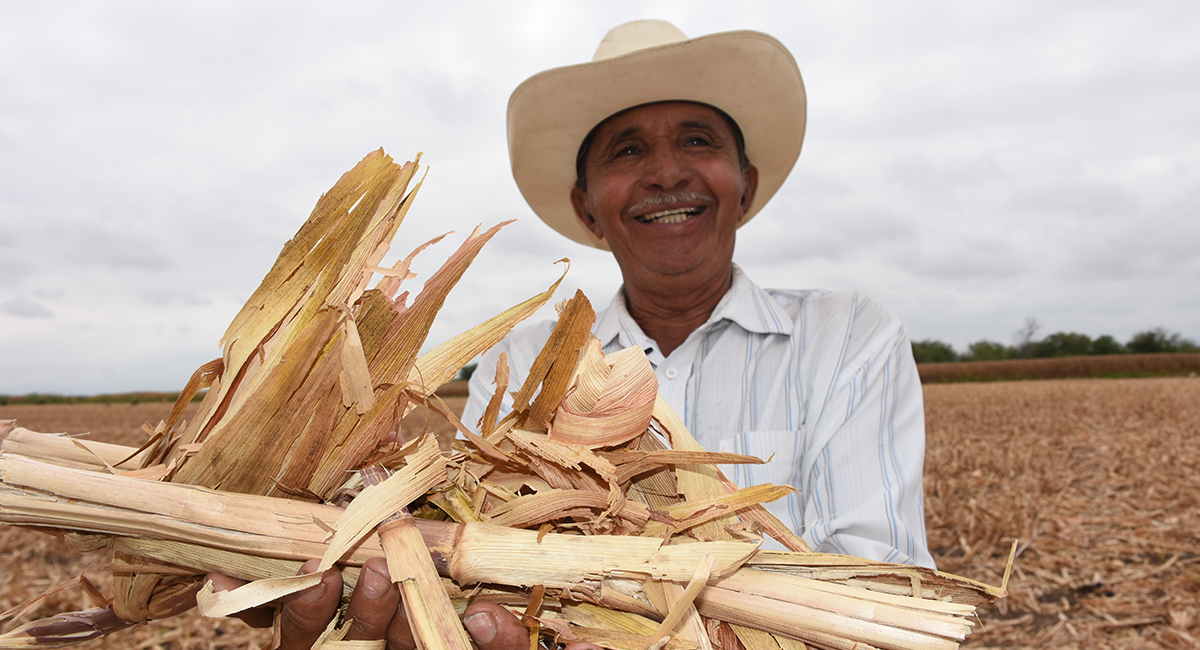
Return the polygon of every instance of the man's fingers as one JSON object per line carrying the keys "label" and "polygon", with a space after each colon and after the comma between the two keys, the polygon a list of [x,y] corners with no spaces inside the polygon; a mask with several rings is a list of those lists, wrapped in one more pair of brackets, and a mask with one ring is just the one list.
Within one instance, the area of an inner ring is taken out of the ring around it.
{"label": "man's fingers", "polygon": [[407,620],[406,612],[401,604],[398,609],[387,630],[387,646],[388,650],[411,650],[415,648],[416,644],[410,627]]}
{"label": "man's fingers", "polygon": [[[468,605],[463,615],[464,626],[473,638],[479,650],[527,650],[529,646],[529,629],[523,625],[517,617],[502,606],[486,601],[477,601]],[[602,650],[599,646],[586,642],[576,642],[566,646],[565,650]]]}
{"label": "man's fingers", "polygon": [[390,579],[385,558],[369,558],[363,566],[356,586],[349,602],[346,617],[353,622],[346,636],[346,640],[376,640],[386,638],[390,624],[395,616],[400,602],[399,589]]}
{"label": "man's fingers", "polygon": [[522,624],[516,616],[501,606],[487,601],[477,601],[468,605],[463,615],[463,625],[473,638],[479,650],[523,650],[529,648],[529,629]]}
{"label": "man's fingers", "polygon": [[[275,610],[271,607],[260,607],[235,613],[230,616],[243,621],[252,627],[259,628],[270,627],[273,623]],[[213,583],[214,592],[229,591],[245,585],[244,581],[217,573],[211,573],[205,576],[204,581]]]}
{"label": "man's fingers", "polygon": [[[309,650],[336,613],[342,590],[341,575],[339,569],[331,568],[322,575],[321,582],[314,586],[283,598],[281,618],[281,635],[280,650]],[[310,573],[316,570],[319,564],[318,560],[310,560],[302,566],[300,573]]]}
{"label": "man's fingers", "polygon": [[[347,609],[347,618],[353,621],[346,640],[365,640],[388,639],[388,650],[411,650],[415,644],[400,601],[399,588],[390,580],[384,558],[372,558],[365,563]],[[340,571],[335,568],[325,571],[320,583],[303,591],[284,597],[282,606],[280,650],[308,650],[336,614],[342,588]],[[463,623],[479,650],[528,650],[529,631],[513,613],[499,605],[484,600],[469,604],[463,615]],[[241,613],[237,616],[251,625],[264,626],[271,624],[270,611],[261,609]],[[209,576],[218,591],[235,588],[245,583],[219,574]],[[319,561],[311,560],[301,568],[300,573],[310,573],[316,570]],[[600,650],[592,644],[572,644],[567,650]]]}
{"label": "man's fingers", "polygon": [[230,591],[246,584],[247,582],[218,573],[210,573],[204,577],[204,582],[212,582],[214,587],[214,592]]}

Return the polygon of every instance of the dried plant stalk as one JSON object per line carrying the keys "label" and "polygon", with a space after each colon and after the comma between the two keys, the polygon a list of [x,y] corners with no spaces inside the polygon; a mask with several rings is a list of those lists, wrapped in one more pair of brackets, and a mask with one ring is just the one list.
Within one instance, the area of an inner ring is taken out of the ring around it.
{"label": "dried plant stalk", "polygon": [[693,606],[693,602],[711,576],[713,561],[712,555],[705,555],[701,560],[686,588],[681,590],[673,583],[663,584],[668,589],[666,594],[671,600],[669,611],[646,644],[645,650],[649,650],[655,647],[675,630],[678,625],[687,617],[691,634],[684,633],[685,638],[696,640],[701,648],[711,647],[711,643],[702,627],[697,627],[701,622]]}
{"label": "dried plant stalk", "polygon": [[[820,636],[813,636],[812,632],[859,643],[867,643],[880,648],[920,650],[950,650],[958,648],[961,638],[948,638],[914,631],[783,601],[762,598],[726,589],[710,589],[701,593],[697,600],[697,607],[702,615],[721,620],[737,621],[743,625],[810,643],[824,644]],[[797,621],[804,621],[803,625],[797,625]]]}
{"label": "dried plant stalk", "polygon": [[99,467],[115,467],[128,470],[141,467],[145,454],[140,454],[134,449],[124,446],[88,440],[66,435],[49,435],[30,431],[24,428],[16,427],[9,432],[0,444],[0,450],[19,455],[44,459],[53,463],[75,468],[92,469]]}
{"label": "dried plant stalk", "polygon": [[[733,487],[715,465],[761,460],[704,451],[658,393],[654,374],[640,349],[605,356],[590,330],[596,316],[582,293],[561,307],[558,323],[503,420],[493,399],[478,436],[429,395],[467,360],[498,341],[551,296],[556,286],[418,357],[433,319],[450,289],[498,227],[472,233],[412,302],[399,291],[421,246],[386,270],[379,265],[420,184],[409,190],[417,165],[397,165],[377,151],[349,172],[327,193],[225,334],[222,358],[196,370],[184,395],[209,387],[198,416],[183,432],[176,429],[184,397],[142,450],[88,447],[20,432],[4,444],[27,455],[64,454],[73,467],[49,465],[10,451],[0,452],[0,522],[95,533],[75,536],[76,544],[114,548],[114,600],[110,607],[0,635],[0,648],[63,644],[136,621],[169,615],[198,598],[204,611],[218,616],[267,602],[315,583],[329,566],[352,567],[386,554],[422,648],[466,650],[470,645],[437,572],[453,580],[451,591],[474,585],[524,615],[535,643],[540,629],[562,641],[588,639],[619,648],[734,649],[740,641],[750,650],[796,650],[808,643],[830,648],[954,648],[968,634],[974,605],[1002,596],[1005,591],[925,569],[813,553],[760,505],[791,492],[790,486]],[[447,460],[428,437],[398,448],[380,446],[406,412],[420,401],[447,418],[464,434]],[[200,590],[197,575],[216,569],[254,580],[231,593]],[[414,502],[424,513],[439,508],[459,524],[394,516]],[[795,552],[760,552],[757,545],[764,530]],[[294,576],[299,561],[320,556],[318,573]],[[120,453],[136,459],[137,471],[122,474]],[[508,389],[504,364],[497,371],[497,393]],[[339,631],[331,627],[324,643],[339,644]],[[374,289],[366,288],[375,273],[385,276]]]}
{"label": "dried plant stalk", "polygon": [[[775,633],[795,636],[795,617],[803,613],[806,627],[823,634],[850,635],[881,647],[950,647],[925,634],[894,628],[884,622],[852,619],[845,612],[890,611],[896,606],[883,603],[905,602],[907,616],[896,622],[910,628],[915,625],[961,638],[960,631],[947,631],[937,618],[967,614],[971,607],[912,598],[900,599],[882,594],[865,594],[866,600],[852,598],[849,593],[863,589],[824,586],[812,590],[803,579],[788,582],[786,576],[764,575],[744,569],[731,573],[753,551],[754,545],[736,542],[719,542],[665,546],[658,539],[631,537],[544,535],[539,542],[538,533],[472,523],[456,535],[433,535],[433,539],[457,538],[455,546],[439,556],[447,559],[440,568],[460,584],[484,582],[518,586],[536,583],[581,594],[591,593],[597,601],[622,602],[609,597],[629,587],[627,578],[641,576],[672,580],[689,580],[703,553],[728,549],[713,574],[730,576],[704,588],[697,599],[701,615],[743,621]],[[303,520],[299,512],[310,511],[309,521],[336,508],[300,502],[206,491],[190,486],[158,484],[153,489],[210,496],[207,507],[214,512],[227,512],[254,501],[258,512],[287,511],[290,519]],[[37,462],[0,454],[5,487],[0,514],[7,521],[12,512],[8,502],[11,490],[23,490],[22,499],[29,499],[30,487],[16,488],[12,479],[43,474],[27,469]],[[71,469],[65,491],[76,496],[98,493],[88,478],[110,484],[130,483],[140,488],[146,481]],[[175,504],[183,499],[160,493],[147,500],[135,489],[108,490],[108,501],[128,500],[136,508],[159,502]],[[259,553],[281,556],[294,541],[275,537],[270,543],[286,549],[267,551],[264,539],[249,545]],[[325,529],[311,523],[294,529],[307,532],[315,547]],[[243,517],[227,520],[248,528],[265,528],[257,518]],[[240,531],[214,537],[252,537],[252,532]],[[423,531],[452,524],[421,522]],[[366,539],[359,550],[373,548],[376,555],[383,551]],[[220,517],[192,512],[212,525]],[[766,614],[781,606],[785,608],[776,621]],[[869,564],[858,579],[868,579],[875,569]],[[276,565],[271,571],[291,571],[294,565]],[[820,554],[805,555],[819,565]],[[644,598],[636,592],[628,592],[625,598]],[[44,478],[20,482],[47,483]],[[638,544],[646,548],[636,553],[631,550]],[[936,574],[927,570],[918,572],[927,577]],[[57,523],[35,519],[39,525]]]}
{"label": "dried plant stalk", "polygon": [[[267,557],[299,559],[313,556],[296,550],[343,548],[326,539],[328,527],[315,523],[323,518],[335,521],[345,518],[345,510],[338,507],[267,497],[234,494],[183,485],[152,482],[79,470],[66,470],[30,459],[0,453],[0,522],[78,529],[83,521],[95,532],[142,536],[157,534],[243,553],[250,552]],[[538,583],[563,587],[577,587],[580,578],[595,580],[643,575],[687,581],[700,557],[709,552],[718,560],[714,573],[722,576],[743,563],[757,549],[753,543],[729,542],[664,546],[661,539],[636,537],[546,535],[482,523],[462,525],[414,519],[428,545],[441,546],[444,539],[453,538],[458,549],[449,551],[441,569],[461,584],[492,583],[519,585]],[[355,565],[384,554],[376,537],[360,539],[340,560]],[[66,474],[56,478],[47,476],[50,467]],[[410,480],[423,480],[415,470]],[[143,522],[140,531],[133,522]]]}
{"label": "dried plant stalk", "polygon": [[393,581],[399,583],[408,619],[413,625],[414,637],[420,648],[430,650],[470,650],[472,645],[439,578],[431,556],[411,516],[403,515],[394,521],[381,525],[379,535],[388,563],[388,569]]}

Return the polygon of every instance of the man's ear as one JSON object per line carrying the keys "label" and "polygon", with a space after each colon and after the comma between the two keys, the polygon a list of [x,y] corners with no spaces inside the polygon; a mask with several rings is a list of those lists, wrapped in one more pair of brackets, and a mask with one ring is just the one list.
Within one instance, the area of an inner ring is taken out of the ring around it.
{"label": "man's ear", "polygon": [[598,239],[603,239],[604,235],[598,223],[592,215],[588,212],[587,205],[587,196],[585,191],[576,186],[572,188],[570,198],[577,218],[583,226],[589,230]]}
{"label": "man's ear", "polygon": [[748,164],[742,171],[743,177],[744,192],[741,198],[740,205],[742,211],[742,215],[739,219],[739,223],[753,204],[757,189],[759,176],[757,168],[752,164]]}

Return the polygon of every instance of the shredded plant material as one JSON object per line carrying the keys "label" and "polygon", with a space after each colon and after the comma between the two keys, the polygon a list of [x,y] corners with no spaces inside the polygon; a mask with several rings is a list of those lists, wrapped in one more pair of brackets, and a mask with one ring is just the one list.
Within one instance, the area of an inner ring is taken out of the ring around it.
{"label": "shredded plant material", "polygon": [[[998,583],[1012,538],[1030,539],[1015,564],[1009,597],[978,609],[980,622],[962,648],[1192,648],[1200,632],[1200,482],[1200,378],[1044,381],[925,386],[928,433],[926,473],[928,531],[932,553],[942,569]],[[77,553],[56,536],[14,527],[0,527],[0,573],[13,579],[0,582],[0,610],[7,610],[51,587],[85,574],[101,592],[109,593],[104,551]],[[33,430],[89,435],[81,438],[136,447],[147,438],[138,425],[167,418],[171,404],[0,405],[0,419],[13,419]],[[194,610],[165,621],[155,621],[80,645],[84,650],[167,647],[179,650],[237,650],[269,644],[271,631],[253,629],[234,619],[205,619]],[[27,611],[25,620],[95,606],[82,589],[74,584]],[[406,418],[406,428],[416,435],[428,429],[448,444],[455,434],[454,425],[419,408]],[[1088,528],[1044,525],[1050,513],[1066,522],[1088,521]],[[447,396],[451,412],[461,412],[465,397]],[[1062,499],[1047,501],[1066,481],[1071,488]],[[1084,452],[1101,463],[1079,463],[1076,457]],[[183,414],[190,421],[195,404]],[[1071,482],[1086,471],[1086,480]]]}
{"label": "shredded plant material", "polygon": [[[149,439],[137,448],[92,447],[5,424],[6,450],[0,454],[0,522],[61,529],[79,550],[112,549],[111,600],[85,580],[78,583],[96,607],[26,623],[0,635],[0,647],[58,647],[179,614],[199,604],[202,611],[222,616],[267,603],[311,585],[319,574],[293,575],[300,560],[321,556],[320,570],[338,564],[351,586],[365,558],[386,555],[403,593],[421,647],[465,650],[470,645],[450,601],[487,597],[512,608],[530,624],[532,646],[542,634],[559,643],[586,639],[614,649],[678,648],[772,650],[804,644],[824,648],[956,649],[971,631],[975,607],[1005,595],[1007,568],[997,588],[939,571],[812,552],[759,504],[791,492],[790,486],[732,487],[716,466],[762,460],[702,450],[658,393],[654,374],[640,349],[604,356],[590,330],[596,315],[582,293],[561,305],[559,323],[502,420],[493,399],[477,436],[430,395],[468,360],[500,339],[551,297],[555,286],[423,354],[417,354],[444,298],[497,227],[472,234],[412,300],[400,290],[413,255],[386,269],[379,265],[417,190],[408,191],[416,164],[397,165],[379,150],[348,172],[322,199],[223,337],[223,357],[198,368],[165,422],[144,429]],[[401,443],[396,434],[406,414],[421,402],[443,414],[465,438],[447,459],[431,435]],[[234,591],[215,593],[198,578],[215,569],[252,582]],[[209,389],[191,422],[181,420],[191,394]],[[763,533],[778,539],[790,552],[759,551]],[[8,614],[25,619],[38,604],[36,598]],[[504,368],[497,371],[498,394],[509,389]]]}

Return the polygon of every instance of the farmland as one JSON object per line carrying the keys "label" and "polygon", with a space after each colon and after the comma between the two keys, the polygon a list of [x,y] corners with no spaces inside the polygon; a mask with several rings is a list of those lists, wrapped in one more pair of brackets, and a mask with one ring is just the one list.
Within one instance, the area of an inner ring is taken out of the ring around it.
{"label": "farmland", "polygon": [[1129,354],[987,361],[972,361],[917,364],[921,380],[923,384],[964,381],[980,381],[1082,378],[1108,378],[1194,375],[1200,371],[1200,353],[1172,353],[1168,354]]}
{"label": "farmland", "polygon": [[1191,648],[1197,646],[1200,580],[1200,378],[1076,380],[925,385],[928,440],[925,490],[929,541],[940,568],[990,582],[997,581],[1008,545],[1014,537],[1022,542],[1008,598],[982,612],[983,629],[970,645],[1113,648],[1146,647]]}
{"label": "farmland", "polygon": [[[1018,538],[1020,551],[1007,599],[981,610],[981,622],[965,647],[1192,648],[1200,644],[1200,456],[1200,379],[1184,377],[938,384],[925,385],[928,438],[925,487],[929,542],[941,569],[998,585],[1011,540]],[[0,584],[0,611],[84,571],[103,588],[103,556],[79,556],[50,535],[0,528],[0,571],[12,577]],[[165,417],[170,404],[142,402],[138,404],[0,405],[0,419],[16,418],[21,425],[39,431],[93,432],[93,438],[130,445],[140,441],[139,425]],[[87,645],[91,648],[241,648],[265,642],[268,637],[237,622],[209,621],[190,615],[132,630]],[[74,588],[52,598],[34,616],[90,606],[80,590]],[[443,425],[416,412],[405,421],[410,432]],[[451,408],[461,408],[463,398],[446,396]]]}

